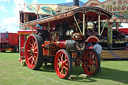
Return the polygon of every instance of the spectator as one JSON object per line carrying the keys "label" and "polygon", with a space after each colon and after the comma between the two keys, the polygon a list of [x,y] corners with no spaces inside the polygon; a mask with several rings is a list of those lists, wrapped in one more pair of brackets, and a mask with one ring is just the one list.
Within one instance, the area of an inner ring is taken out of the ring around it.
{"label": "spectator", "polygon": [[98,42],[95,42],[93,47],[100,57],[101,59],[101,55],[102,49],[101,45],[98,44]]}
{"label": "spectator", "polygon": [[[98,42],[95,42],[93,47],[98,54],[100,58],[101,61],[101,55],[102,49],[101,45],[98,44]],[[100,66],[99,72],[101,72],[101,68]]]}

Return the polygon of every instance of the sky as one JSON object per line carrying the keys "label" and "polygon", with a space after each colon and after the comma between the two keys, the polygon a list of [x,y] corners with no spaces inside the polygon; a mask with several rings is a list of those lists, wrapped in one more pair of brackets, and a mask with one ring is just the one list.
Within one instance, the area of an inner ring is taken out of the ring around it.
{"label": "sky", "polygon": [[[3,32],[7,32],[5,31],[12,32],[17,32],[19,29],[19,9],[20,11],[24,3],[27,4],[57,4],[69,2],[71,2],[74,0],[0,0],[0,33]],[[85,3],[89,0],[79,0]],[[101,2],[105,1],[107,0],[98,0]]]}

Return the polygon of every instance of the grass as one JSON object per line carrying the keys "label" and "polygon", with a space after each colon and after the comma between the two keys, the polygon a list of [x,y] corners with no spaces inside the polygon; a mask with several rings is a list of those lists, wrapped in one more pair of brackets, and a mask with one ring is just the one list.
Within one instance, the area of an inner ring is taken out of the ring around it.
{"label": "grass", "polygon": [[32,70],[30,69],[26,66],[21,66],[19,60],[18,62],[19,54],[17,53],[1,53],[0,51],[0,85],[128,85],[128,60],[118,61],[102,61],[101,64],[102,68],[101,72],[94,77],[93,78],[89,78],[81,76],[79,75],[84,73],[82,67],[74,67],[73,65],[71,76],[72,78],[74,77],[75,79],[70,79],[64,80],[66,79],[60,79],[56,74],[55,69],[54,71],[54,66],[50,65],[46,66],[42,66],[39,70]]}

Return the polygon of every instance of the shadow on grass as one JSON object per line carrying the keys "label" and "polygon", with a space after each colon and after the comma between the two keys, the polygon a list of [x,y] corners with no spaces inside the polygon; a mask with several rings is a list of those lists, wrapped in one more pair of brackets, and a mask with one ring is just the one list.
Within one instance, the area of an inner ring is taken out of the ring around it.
{"label": "shadow on grass", "polygon": [[109,80],[111,80],[119,82],[126,84],[128,84],[128,71],[121,71],[124,69],[121,70],[113,69],[102,67],[102,68],[101,72],[97,75],[94,77],[97,78]]}
{"label": "shadow on grass", "polygon": [[93,78],[90,78],[90,76],[86,76],[81,76],[81,73],[83,75],[84,73],[82,66],[73,66],[72,69],[71,75],[68,80],[72,81],[85,82],[94,82],[98,81]]}
{"label": "shadow on grass", "polygon": [[[113,69],[102,67],[101,72],[99,73],[95,76],[92,78],[87,76],[83,76],[85,77],[79,75],[84,74],[84,72],[82,68],[82,66],[77,66],[79,67],[73,66],[72,69],[71,75],[69,79],[67,80],[71,81],[86,82],[97,82],[97,79],[110,80],[123,83],[126,84],[128,84],[128,71],[123,71],[123,69],[121,70]],[[55,72],[54,65],[46,65],[45,67],[45,65],[41,67],[38,71],[53,72]]]}
{"label": "shadow on grass", "polygon": [[38,70],[36,71],[40,71],[51,72],[55,72],[54,65],[42,65],[42,67]]}
{"label": "shadow on grass", "polygon": [[68,79],[72,81],[85,82],[96,82],[97,80],[95,79],[99,79],[110,80],[120,82],[126,84],[128,84],[128,71],[121,71],[124,69],[121,70],[113,69],[102,67],[101,72],[97,74],[97,75],[92,78],[88,77],[89,76],[83,77],[81,77],[80,74],[84,74],[84,72],[82,68],[83,67],[78,66],[80,67],[74,67],[73,66],[71,75],[75,76],[74,79]]}

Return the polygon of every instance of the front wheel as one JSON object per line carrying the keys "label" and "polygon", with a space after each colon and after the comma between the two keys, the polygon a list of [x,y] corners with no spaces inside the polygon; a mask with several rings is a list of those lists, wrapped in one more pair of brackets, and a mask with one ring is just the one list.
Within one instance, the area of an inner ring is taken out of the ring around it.
{"label": "front wheel", "polygon": [[42,51],[43,53],[43,48],[41,47],[42,43],[42,38],[39,36],[35,34],[31,34],[31,36],[30,34],[26,42],[25,47],[25,57],[26,63],[29,68],[34,70],[39,69],[42,65],[42,64],[44,60],[43,55]]}
{"label": "front wheel", "polygon": [[55,70],[57,74],[60,78],[66,79],[70,76],[72,68],[71,56],[70,55],[68,51],[64,49],[62,49],[58,51],[55,57],[54,64]]}
{"label": "front wheel", "polygon": [[92,76],[96,75],[99,71],[100,69],[100,58],[96,51],[93,49],[89,49],[85,50],[85,52],[83,53],[82,62],[82,66],[85,73]]}

